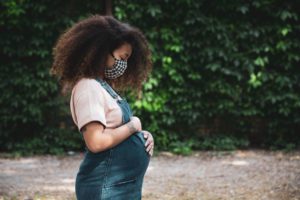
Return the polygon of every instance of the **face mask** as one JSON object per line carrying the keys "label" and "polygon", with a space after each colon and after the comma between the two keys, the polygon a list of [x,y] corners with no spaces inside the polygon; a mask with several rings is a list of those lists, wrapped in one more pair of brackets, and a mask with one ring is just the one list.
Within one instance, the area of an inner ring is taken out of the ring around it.
{"label": "face mask", "polygon": [[114,79],[119,77],[124,74],[125,71],[127,67],[127,61],[119,59],[116,59],[113,55],[113,57],[115,60],[115,62],[111,69],[107,67],[105,69],[105,77],[109,79]]}

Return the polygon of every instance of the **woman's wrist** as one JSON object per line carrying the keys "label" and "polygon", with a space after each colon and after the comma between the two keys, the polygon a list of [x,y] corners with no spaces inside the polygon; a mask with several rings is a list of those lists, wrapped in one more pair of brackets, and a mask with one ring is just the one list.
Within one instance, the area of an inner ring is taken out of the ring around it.
{"label": "woman's wrist", "polygon": [[130,132],[130,133],[134,133],[137,132],[137,131],[136,127],[135,127],[133,122],[131,121],[125,124],[128,128]]}

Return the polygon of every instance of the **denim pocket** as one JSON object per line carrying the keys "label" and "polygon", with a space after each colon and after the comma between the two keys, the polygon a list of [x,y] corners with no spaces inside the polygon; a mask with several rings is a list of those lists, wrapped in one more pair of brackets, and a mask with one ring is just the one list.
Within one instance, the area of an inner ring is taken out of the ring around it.
{"label": "denim pocket", "polygon": [[102,193],[102,198],[100,199],[107,200],[123,199],[126,200],[141,200],[141,187],[140,182],[137,177],[132,179],[121,181],[119,181],[103,188]]}
{"label": "denim pocket", "polygon": [[126,180],[121,180],[115,183],[110,184],[110,185],[105,186],[105,188],[118,187],[120,187],[127,184],[132,184],[136,182],[137,178],[134,178]]}

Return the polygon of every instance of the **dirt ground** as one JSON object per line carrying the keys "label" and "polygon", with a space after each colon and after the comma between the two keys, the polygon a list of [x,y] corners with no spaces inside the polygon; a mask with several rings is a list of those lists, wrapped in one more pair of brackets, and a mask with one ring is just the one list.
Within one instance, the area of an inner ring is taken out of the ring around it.
{"label": "dirt ground", "polygon": [[[274,152],[257,150],[249,150],[245,151],[223,152],[195,152],[190,156],[180,156],[165,152],[161,152],[151,158],[150,164],[145,176],[143,190],[143,200],[217,200],[221,199],[240,200],[300,200],[300,151],[296,151],[288,153],[278,151]],[[39,156],[15,159],[0,157],[0,200],[9,199],[17,199],[28,200],[32,199],[49,200],[55,199],[60,200],[76,199],[74,192],[74,180],[80,163],[83,157],[82,152],[71,156]]]}

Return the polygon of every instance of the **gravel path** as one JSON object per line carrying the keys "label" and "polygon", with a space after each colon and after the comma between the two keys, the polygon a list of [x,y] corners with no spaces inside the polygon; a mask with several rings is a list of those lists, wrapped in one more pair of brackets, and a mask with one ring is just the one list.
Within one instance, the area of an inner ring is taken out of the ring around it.
{"label": "gravel path", "polygon": [[[223,199],[238,200],[246,199],[253,200],[300,200],[300,151],[297,151],[289,153],[252,150],[248,151],[220,152],[194,152],[193,155],[185,157],[171,154],[166,152],[162,152],[152,158],[148,169],[146,173],[143,190],[143,200],[219,200]],[[82,153],[71,156],[39,156],[15,159],[0,158],[0,200],[9,199],[21,199],[60,200],[75,199],[74,190],[74,181],[78,167],[83,157]]]}

